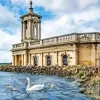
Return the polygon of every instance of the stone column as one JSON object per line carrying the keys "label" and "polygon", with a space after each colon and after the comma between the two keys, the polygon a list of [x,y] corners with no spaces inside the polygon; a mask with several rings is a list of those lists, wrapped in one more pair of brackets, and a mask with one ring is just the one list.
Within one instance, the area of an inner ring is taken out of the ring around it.
{"label": "stone column", "polygon": [[37,21],[36,28],[36,36],[38,40],[38,23]]}
{"label": "stone column", "polygon": [[34,38],[34,21],[32,21],[32,38]]}
{"label": "stone column", "polygon": [[41,20],[39,23],[39,39],[41,39]]}
{"label": "stone column", "polygon": [[31,54],[29,54],[28,57],[28,63],[31,64]]}
{"label": "stone column", "polygon": [[24,66],[26,66],[27,62],[27,54],[24,54]]}
{"label": "stone column", "polygon": [[15,57],[16,56],[12,55],[12,66],[16,65],[15,64]]}
{"label": "stone column", "polygon": [[58,63],[58,50],[57,52],[57,65]]}
{"label": "stone column", "polygon": [[31,63],[31,53],[30,55],[30,65]]}
{"label": "stone column", "polygon": [[21,33],[21,41],[23,41],[23,22],[21,22],[22,26]]}
{"label": "stone column", "polygon": [[23,39],[26,39],[26,26],[24,21],[23,24]]}
{"label": "stone column", "polygon": [[15,55],[15,66],[17,66],[17,55]]}
{"label": "stone column", "polygon": [[30,20],[30,36],[32,39],[32,20]]}
{"label": "stone column", "polygon": [[42,67],[43,65],[43,52],[42,54]]}
{"label": "stone column", "polygon": [[23,54],[21,55],[22,59],[22,66],[24,66],[24,62],[23,64],[24,60],[24,55]]}
{"label": "stone column", "polygon": [[29,36],[30,40],[32,36],[32,23],[30,18],[29,20]]}

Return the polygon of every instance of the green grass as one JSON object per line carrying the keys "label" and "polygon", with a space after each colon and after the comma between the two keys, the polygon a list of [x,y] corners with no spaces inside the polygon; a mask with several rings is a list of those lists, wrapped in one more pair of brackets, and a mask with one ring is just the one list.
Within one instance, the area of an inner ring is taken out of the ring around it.
{"label": "green grass", "polygon": [[81,78],[84,74],[84,72],[83,71],[79,71],[78,76]]}
{"label": "green grass", "polygon": [[11,63],[0,63],[0,66],[11,66]]}

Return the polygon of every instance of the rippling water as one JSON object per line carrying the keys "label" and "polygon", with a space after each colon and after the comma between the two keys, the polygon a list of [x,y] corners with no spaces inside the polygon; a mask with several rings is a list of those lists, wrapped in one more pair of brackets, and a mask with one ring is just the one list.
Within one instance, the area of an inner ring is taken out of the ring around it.
{"label": "rippling water", "polygon": [[[90,98],[84,95],[79,93],[79,89],[80,90],[77,85],[74,81],[71,81],[67,79],[60,78],[56,76],[37,75],[24,74],[12,73],[4,72],[0,72],[0,100],[91,100]],[[40,91],[33,91],[29,94],[26,93],[26,89],[27,83],[26,85],[25,78],[28,77],[29,77],[31,81],[31,85],[38,84],[43,84],[44,82],[45,86],[44,89]],[[7,85],[10,85],[19,89],[19,91],[11,91],[7,89]],[[49,84],[54,84],[57,86],[55,87],[50,87]]]}

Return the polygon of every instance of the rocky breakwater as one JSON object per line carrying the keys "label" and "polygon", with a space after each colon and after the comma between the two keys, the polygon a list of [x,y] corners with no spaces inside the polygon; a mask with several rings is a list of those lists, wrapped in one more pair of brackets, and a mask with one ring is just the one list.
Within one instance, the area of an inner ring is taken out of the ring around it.
{"label": "rocky breakwater", "polygon": [[39,74],[55,75],[62,77],[67,76],[71,76],[77,74],[78,70],[75,66],[66,66],[68,67],[64,66],[63,67],[59,66],[42,66],[44,67],[38,66],[0,66],[0,71],[9,72],[15,72],[24,73]]}
{"label": "rocky breakwater", "polygon": [[84,89],[83,90],[79,92],[84,93],[91,96],[91,97],[96,98],[92,100],[98,99],[96,100],[99,100],[100,98],[100,68],[98,65],[97,67],[95,66],[92,67],[88,66],[84,66],[84,67],[80,69],[78,74],[77,81],[78,82],[80,87]]}

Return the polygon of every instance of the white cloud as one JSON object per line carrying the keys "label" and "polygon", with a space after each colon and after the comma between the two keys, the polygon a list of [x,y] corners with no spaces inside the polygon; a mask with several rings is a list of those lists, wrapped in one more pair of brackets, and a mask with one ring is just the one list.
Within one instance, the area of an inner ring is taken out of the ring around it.
{"label": "white cloud", "polygon": [[[45,10],[50,10],[57,14],[68,13],[72,13],[84,10],[85,8],[85,11],[87,7],[88,8],[92,6],[97,6],[99,2],[99,0],[58,0],[60,1],[56,0],[43,0],[45,1],[41,0],[34,0],[36,1],[33,0],[34,4],[33,2],[33,6],[39,6],[40,8],[40,6],[44,7]],[[28,1],[27,3],[29,4]]]}
{"label": "white cloud", "polygon": [[19,29],[20,25],[18,19],[16,15],[16,12],[9,11],[11,10],[6,6],[2,6],[0,3],[0,14],[1,12],[0,17],[0,63],[3,62],[11,62],[12,60],[11,61],[12,56],[11,55],[11,51],[10,51],[12,48],[12,44],[19,42],[21,41],[19,41],[21,36],[20,35],[20,27]]}
{"label": "white cloud", "polygon": [[72,32],[75,27],[75,24],[74,19],[67,15],[63,15],[65,16],[62,16],[59,18],[47,21],[44,21],[42,25],[42,38],[55,36],[56,35],[66,34],[70,32]]}
{"label": "white cloud", "polygon": [[8,51],[0,51],[0,63],[10,63],[12,60],[12,56],[10,52]]}
{"label": "white cloud", "polygon": [[[42,7],[40,6],[44,7],[45,10],[50,10],[56,12],[54,13],[58,12],[57,13],[61,12],[59,13],[66,12],[67,14],[67,11],[73,12],[72,11],[76,12],[81,9],[83,9],[90,6],[95,5],[99,3],[99,0],[91,0],[93,1],[89,0],[58,0],[60,1],[56,0],[32,0],[33,2],[33,9],[35,6]],[[14,6],[18,6],[25,7],[25,6],[29,8],[29,2],[31,1],[27,0],[11,0],[11,2]]]}
{"label": "white cloud", "polygon": [[89,0],[78,0],[79,2],[80,7],[83,8],[89,7],[89,6],[98,4],[99,0],[91,0],[93,1]]}
{"label": "white cloud", "polygon": [[0,5],[0,14],[1,12],[0,17],[0,27],[4,29],[5,28],[9,28],[7,29],[12,28],[18,28],[20,25],[16,17],[15,15],[14,17],[14,13],[8,10],[7,7],[3,6]]}
{"label": "white cloud", "polygon": [[[12,44],[20,42],[20,38],[22,37],[20,36],[20,32],[17,32],[17,30],[16,31],[17,33],[16,33],[12,35],[12,34],[9,34],[9,33],[5,32],[4,31],[0,30],[0,50],[7,50],[12,48]],[[19,38],[20,37],[20,38]]]}
{"label": "white cloud", "polygon": [[[11,58],[12,58],[11,54],[12,54],[10,50],[12,49],[12,44],[14,44],[20,42],[20,38],[18,38],[22,36],[20,36],[20,32],[18,32],[13,35],[10,34],[6,32],[3,32],[1,29],[0,32],[0,63],[3,62],[11,62],[12,61]],[[17,31],[17,30],[16,29],[16,31]]]}
{"label": "white cloud", "polygon": [[98,7],[90,7],[90,8],[82,12],[78,12],[70,14],[71,15],[64,14],[54,19],[48,20],[49,21],[44,21],[42,27],[42,38],[56,36],[65,34],[69,33],[78,32],[89,32],[100,31],[99,25],[100,27],[100,22],[96,22],[99,20],[100,20],[100,8]]}
{"label": "white cloud", "polygon": [[75,13],[71,15],[74,19],[77,24],[79,22],[80,24],[80,20],[84,22],[82,23],[90,22],[91,21],[95,21],[99,19],[100,19],[100,12],[99,14],[100,10],[100,7],[90,7],[90,8],[82,12]]}

